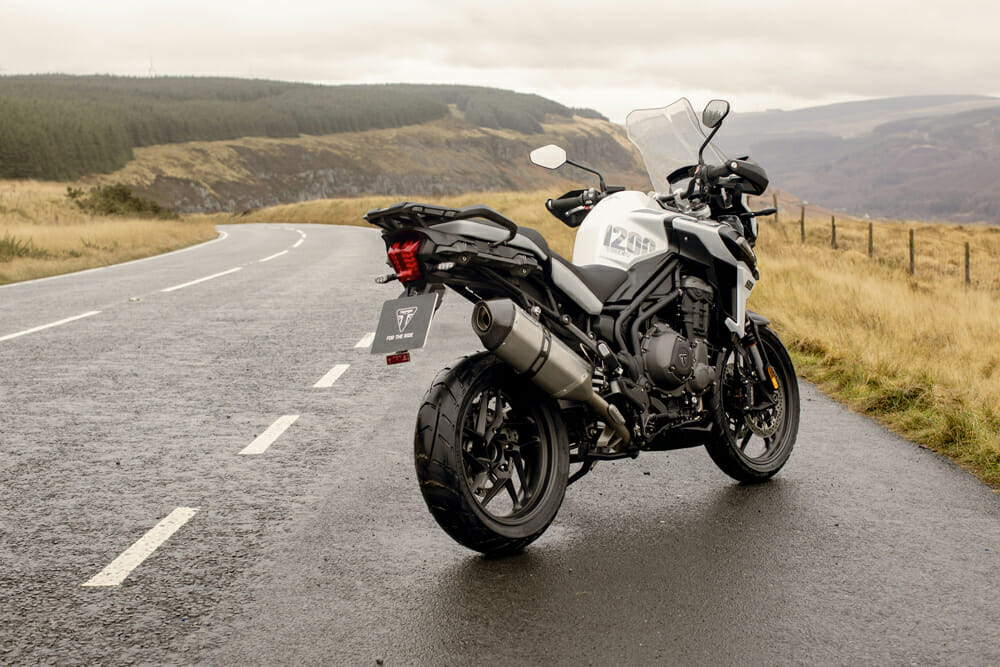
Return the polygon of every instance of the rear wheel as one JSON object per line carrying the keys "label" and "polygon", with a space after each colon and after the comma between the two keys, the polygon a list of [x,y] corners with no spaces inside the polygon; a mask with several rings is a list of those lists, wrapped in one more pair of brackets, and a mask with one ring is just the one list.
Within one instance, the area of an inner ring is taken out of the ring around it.
{"label": "rear wheel", "polygon": [[483,554],[514,553],[541,536],[554,518],[565,494],[569,462],[567,435],[556,403],[492,355],[485,353],[462,359],[440,372],[427,394],[418,414],[415,437],[415,467],[425,501],[440,526],[456,541]]}
{"label": "rear wheel", "polygon": [[778,389],[764,390],[757,381],[756,373],[749,356],[731,349],[722,363],[722,375],[710,398],[715,424],[715,437],[705,445],[712,459],[726,474],[743,483],[763,482],[776,474],[789,458],[797,437],[800,410],[798,385],[792,362],[780,339],[768,327],[760,327],[759,339],[764,355],[774,371]]}

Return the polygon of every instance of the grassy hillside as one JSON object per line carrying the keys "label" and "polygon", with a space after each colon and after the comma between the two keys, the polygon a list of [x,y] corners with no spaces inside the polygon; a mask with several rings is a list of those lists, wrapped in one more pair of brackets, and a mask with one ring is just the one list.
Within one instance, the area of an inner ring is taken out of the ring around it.
{"label": "grassy hillside", "polygon": [[[976,287],[966,288],[952,261],[939,252],[927,252],[913,277],[898,260],[892,242],[905,227],[879,222],[875,228],[880,250],[872,260],[853,231],[841,237],[840,249],[832,249],[823,229],[829,229],[829,217],[807,219],[807,244],[800,243],[798,218],[785,208],[779,224],[764,220],[758,248],[762,277],[749,305],[769,317],[792,351],[799,373],[860,412],[874,417],[901,435],[949,456],[990,483],[1000,486],[1000,343],[994,334],[1000,322],[1000,281],[994,281],[993,257],[1000,256],[1000,231],[988,228],[926,225],[918,227],[928,246],[960,248],[967,239],[978,249],[985,272]],[[481,193],[430,200],[450,207],[482,203],[495,207],[520,223],[541,230],[553,248],[569,258],[575,232],[548,215],[542,203],[553,192]],[[361,215],[370,208],[384,206],[400,198],[381,197],[308,202],[259,211],[240,218],[251,221],[290,221],[364,225]],[[844,220],[843,230],[864,228],[866,245],[867,223]],[[232,220],[217,215],[215,221]]]}
{"label": "grassy hillside", "polygon": [[1000,177],[1000,105],[949,115],[901,120],[876,126],[872,131],[853,138],[822,136],[788,138],[758,143],[750,149],[751,154],[767,168],[773,184],[809,200],[855,213],[883,217],[1000,223],[1000,191],[994,185]]}
{"label": "grassy hillside", "polygon": [[217,233],[213,224],[206,220],[168,220],[87,214],[67,196],[66,186],[62,184],[27,181],[0,181],[0,284],[15,282],[97,267],[150,256],[215,238]]}
{"label": "grassy hillside", "polygon": [[284,139],[252,138],[215,142],[194,142],[137,148],[132,163],[107,176],[87,181],[105,183],[124,182],[144,196],[182,212],[241,211],[297,201],[343,196],[378,195],[445,195],[471,191],[532,189],[540,187],[569,187],[565,178],[588,184],[596,183],[594,177],[569,167],[553,173],[530,164],[527,153],[541,145],[554,142],[563,145],[575,160],[601,168],[610,182],[648,189],[648,180],[632,147],[621,128],[603,120],[547,114],[535,134],[524,134],[515,130],[486,128],[468,123],[456,106],[446,118],[414,126]]}
{"label": "grassy hillside", "polygon": [[71,180],[88,173],[105,173],[124,167],[138,147],[198,141],[232,140],[242,137],[284,138],[416,125],[448,116],[450,104],[458,108],[471,125],[529,133],[540,132],[540,123],[548,113],[571,118],[574,110],[538,96],[470,86],[417,85],[373,85],[327,86],[269,81],[214,78],[137,78],[96,76],[35,75],[0,77],[0,178]]}

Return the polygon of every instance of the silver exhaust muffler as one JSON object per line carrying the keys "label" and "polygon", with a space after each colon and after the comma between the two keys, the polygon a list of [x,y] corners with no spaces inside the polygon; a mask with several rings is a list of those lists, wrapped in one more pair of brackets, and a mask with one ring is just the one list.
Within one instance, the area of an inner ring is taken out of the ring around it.
{"label": "silver exhaust muffler", "polygon": [[472,318],[473,329],[487,349],[527,378],[553,398],[583,402],[593,408],[626,446],[631,442],[631,434],[620,411],[594,392],[592,384],[593,367],[540,323],[531,317],[509,298],[478,302],[474,308]]}

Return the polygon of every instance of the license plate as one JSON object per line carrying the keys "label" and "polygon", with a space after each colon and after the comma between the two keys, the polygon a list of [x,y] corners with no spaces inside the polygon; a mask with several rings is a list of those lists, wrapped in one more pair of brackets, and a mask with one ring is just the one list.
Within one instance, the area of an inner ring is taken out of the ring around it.
{"label": "license plate", "polygon": [[432,319],[439,295],[435,293],[402,298],[386,301],[383,306],[371,350],[372,354],[390,354],[419,348],[424,346],[428,337]]}

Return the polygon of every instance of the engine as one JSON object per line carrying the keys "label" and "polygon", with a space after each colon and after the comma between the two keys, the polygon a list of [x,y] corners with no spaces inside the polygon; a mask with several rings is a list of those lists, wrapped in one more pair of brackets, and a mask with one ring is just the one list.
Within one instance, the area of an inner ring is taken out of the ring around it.
{"label": "engine", "polygon": [[682,280],[682,294],[672,322],[661,320],[653,322],[642,339],[641,352],[647,375],[656,387],[669,395],[688,393],[697,395],[703,393],[710,385],[714,377],[713,369],[709,363],[709,350],[707,340],[711,304],[714,297],[714,290],[711,285],[697,277],[689,276]]}

